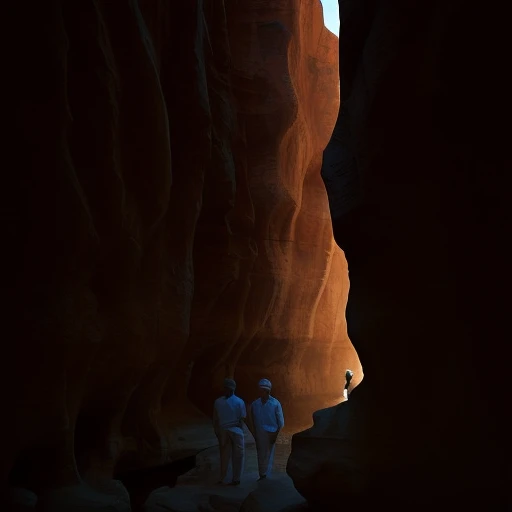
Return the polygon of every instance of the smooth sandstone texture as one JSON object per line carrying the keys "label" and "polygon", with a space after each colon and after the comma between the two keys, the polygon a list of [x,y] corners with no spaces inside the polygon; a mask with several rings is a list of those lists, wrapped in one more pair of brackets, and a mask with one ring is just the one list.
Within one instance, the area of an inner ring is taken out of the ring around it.
{"label": "smooth sandstone texture", "polygon": [[[316,404],[339,403],[346,366],[353,367],[358,381],[362,378],[360,365],[347,336],[343,309],[348,293],[347,267],[343,254],[333,242],[326,192],[320,176],[321,156],[331,134],[339,101],[337,69],[337,38],[323,26],[321,9],[317,2],[296,3],[288,1],[227,3],[227,30],[232,58],[231,90],[236,108],[236,144],[234,148],[234,170],[230,158],[225,163],[224,175],[235,177],[237,194],[232,211],[214,189],[205,188],[203,209],[198,224],[195,246],[197,283],[193,305],[190,350],[200,353],[194,360],[189,394],[208,412],[217,393],[217,384],[224,375],[233,375],[238,383],[238,393],[246,399],[257,398],[257,381],[264,375],[273,382],[275,393],[285,407],[288,427],[299,428],[308,425]],[[208,250],[209,258],[202,256]]]}
{"label": "smooth sandstone texture", "polygon": [[6,112],[9,131],[4,157],[15,167],[6,177],[4,274],[6,343],[0,369],[3,402],[1,482],[35,492],[44,508],[61,501],[69,507],[73,488],[77,504],[87,502],[81,491],[90,487],[104,494],[117,470],[163,464],[215,444],[208,415],[222,377],[235,375],[240,394],[251,401],[259,377],[272,378],[291,429],[309,425],[313,409],[340,401],[346,366],[356,370],[355,381],[362,378],[360,363],[347,335],[344,310],[348,292],[347,268],[343,253],[334,243],[326,193],[320,176],[321,156],[335,122],[339,96],[336,38],[323,27],[320,2],[271,1],[103,2],[92,0],[44,3],[33,0],[9,8],[6,32],[12,43],[4,64],[9,71]]}
{"label": "smooth sandstone texture", "polygon": [[355,510],[470,510],[476,506],[489,510],[507,510],[510,506],[509,407],[510,399],[505,352],[509,337],[509,322],[505,309],[508,292],[507,244],[510,215],[509,189],[505,181],[510,169],[510,155],[503,125],[510,116],[510,80],[501,67],[507,53],[500,8],[486,11],[471,3],[340,0],[340,71],[342,104],[334,134],[324,154],[322,174],[328,193],[335,238],[349,262],[351,287],[347,308],[348,333],[364,364],[365,379],[344,404],[315,413],[315,427],[294,436],[287,470],[299,492],[322,511],[334,502]]}

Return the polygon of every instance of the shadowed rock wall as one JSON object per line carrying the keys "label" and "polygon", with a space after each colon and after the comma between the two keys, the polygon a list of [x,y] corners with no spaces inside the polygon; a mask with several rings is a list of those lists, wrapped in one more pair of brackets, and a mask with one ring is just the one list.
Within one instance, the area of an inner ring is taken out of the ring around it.
{"label": "shadowed rock wall", "polygon": [[7,37],[17,43],[6,52],[9,136],[5,149],[6,160],[14,163],[4,188],[6,246],[4,323],[10,338],[2,358],[2,389],[7,390],[4,401],[2,481],[33,490],[48,510],[60,499],[87,500],[76,486],[75,499],[47,493],[50,488],[89,484],[104,493],[127,498],[111,480],[115,469],[163,464],[215,443],[207,415],[222,377],[234,373],[243,398],[252,399],[258,378],[271,377],[291,428],[307,425],[314,409],[340,400],[345,366],[356,369],[356,380],[362,376],[358,358],[347,337],[344,310],[349,286],[344,255],[333,241],[326,193],[320,175],[321,155],[334,125],[339,97],[336,37],[323,27],[320,3],[285,1],[216,2],[209,0],[188,2],[79,0],[70,2],[32,2],[9,7]]}
{"label": "shadowed rock wall", "polygon": [[348,331],[365,367],[365,380],[344,404],[315,413],[315,427],[294,436],[288,471],[298,489],[310,502],[323,506],[336,502],[365,511],[388,505],[399,511],[481,507],[504,511],[509,503],[510,467],[506,439],[509,397],[504,355],[509,331],[505,311],[508,268],[505,244],[510,217],[509,193],[505,181],[510,167],[506,123],[510,114],[509,81],[499,64],[506,56],[505,29],[497,19],[505,14],[497,8],[485,13],[472,3],[449,2],[354,1],[340,1],[340,70],[342,103],[334,134],[324,154],[322,174],[328,193],[335,238],[349,261],[351,286],[347,309]]}

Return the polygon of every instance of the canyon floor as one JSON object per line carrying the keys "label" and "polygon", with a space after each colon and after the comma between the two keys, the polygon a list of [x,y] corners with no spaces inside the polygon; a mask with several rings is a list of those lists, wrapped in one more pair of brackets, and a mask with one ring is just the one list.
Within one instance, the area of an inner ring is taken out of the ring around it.
{"label": "canyon floor", "polygon": [[257,483],[258,476],[256,450],[252,435],[246,434],[246,453],[244,470],[240,485],[236,487],[216,484],[219,478],[219,447],[211,447],[199,453],[196,459],[196,467],[180,477],[173,488],[163,487],[152,492],[144,506],[144,512],[194,512],[198,511],[211,512],[264,512],[287,512],[303,510],[307,507],[305,501],[296,491],[291,480],[286,473],[286,466],[291,447],[291,436],[281,435],[276,446],[273,474],[266,480]]}

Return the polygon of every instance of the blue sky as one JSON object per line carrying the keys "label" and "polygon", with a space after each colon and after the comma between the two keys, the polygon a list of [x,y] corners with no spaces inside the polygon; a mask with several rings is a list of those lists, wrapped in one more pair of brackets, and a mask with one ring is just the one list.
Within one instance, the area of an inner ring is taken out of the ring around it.
{"label": "blue sky", "polygon": [[338,0],[321,0],[322,6],[323,4],[324,22],[326,27],[338,37],[339,31],[339,13]]}

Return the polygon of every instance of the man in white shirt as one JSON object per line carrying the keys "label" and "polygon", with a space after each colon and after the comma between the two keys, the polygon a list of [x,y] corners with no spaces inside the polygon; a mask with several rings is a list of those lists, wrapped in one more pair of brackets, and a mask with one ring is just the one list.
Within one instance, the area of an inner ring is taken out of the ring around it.
{"label": "man in white shirt", "polygon": [[347,369],[346,372],[345,376],[346,378],[346,383],[344,387],[343,395],[346,401],[347,399],[348,401],[349,393],[349,388],[351,380],[353,376],[353,372],[349,369]]}
{"label": "man in white shirt", "polygon": [[231,485],[239,485],[243,467],[244,453],[244,438],[243,423],[246,417],[246,411],[245,402],[234,394],[236,387],[235,381],[231,379],[224,379],[224,395],[216,400],[214,404],[213,420],[214,430],[219,442],[220,454],[220,472],[221,472],[219,484],[224,482],[230,462],[232,463],[233,479]]}
{"label": "man in white shirt", "polygon": [[259,383],[261,397],[252,403],[250,409],[250,422],[248,422],[248,426],[255,439],[258,459],[259,480],[265,479],[270,474],[273,463],[275,445],[279,432],[284,426],[284,418],[282,408],[280,402],[269,394],[273,384],[267,379],[262,379]]}

